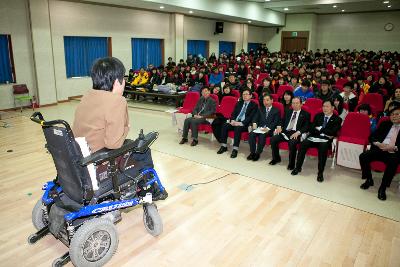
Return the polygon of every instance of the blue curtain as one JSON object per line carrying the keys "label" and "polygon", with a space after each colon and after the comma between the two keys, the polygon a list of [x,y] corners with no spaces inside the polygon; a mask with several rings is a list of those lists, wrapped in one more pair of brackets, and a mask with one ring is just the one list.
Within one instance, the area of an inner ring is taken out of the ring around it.
{"label": "blue curtain", "polygon": [[189,55],[190,54],[194,56],[198,56],[200,54],[204,57],[208,57],[207,45],[207,41],[201,40],[188,40],[187,43],[187,55]]}
{"label": "blue curtain", "polygon": [[4,83],[9,82],[11,83],[14,82],[10,57],[9,43],[8,40],[9,36],[5,35],[0,35],[0,83]]}
{"label": "blue curtain", "polygon": [[230,54],[234,54],[235,50],[235,42],[220,41],[219,44],[219,55],[221,55],[223,53]]}
{"label": "blue curtain", "polygon": [[260,46],[261,48],[261,43],[248,43],[248,53],[252,48],[255,53],[256,51]]}
{"label": "blue curtain", "polygon": [[74,77],[79,77],[90,76],[90,72],[92,65],[96,59],[108,56],[108,37],[82,37],[64,36],[65,61],[66,63],[66,72],[67,78]]}
{"label": "blue curtain", "polygon": [[137,70],[144,66],[145,70],[150,63],[157,67],[162,64],[162,39],[135,38],[131,38],[132,56],[132,69]]}

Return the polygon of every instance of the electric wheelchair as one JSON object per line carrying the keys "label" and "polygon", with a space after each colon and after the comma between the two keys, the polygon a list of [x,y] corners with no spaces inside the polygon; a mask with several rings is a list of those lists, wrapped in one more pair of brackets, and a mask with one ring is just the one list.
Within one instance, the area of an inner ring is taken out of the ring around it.
{"label": "electric wheelchair", "polygon": [[[29,236],[28,243],[33,244],[46,235],[50,233],[69,248],[69,252],[54,260],[53,266],[62,266],[70,261],[76,266],[101,266],[108,262],[116,251],[119,239],[115,224],[121,220],[121,210],[141,204],[143,208],[143,219],[145,228],[152,236],[159,236],[163,230],[162,222],[156,206],[152,201],[152,191],[156,186],[160,192],[166,192],[156,172],[153,168],[138,171],[134,176],[126,174],[124,170],[128,168],[126,164],[131,153],[146,153],[150,146],[158,137],[158,132],[151,132],[144,136],[142,129],[137,140],[126,140],[121,148],[112,150],[103,149],[84,157],[82,153],[84,150],[75,139],[69,124],[63,120],[45,121],[40,112],[34,112],[30,119],[42,126],[46,141],[46,147],[53,159],[57,172],[56,178],[43,186],[44,194],[34,207],[32,213],[32,222],[38,232]],[[93,177],[93,168],[105,167],[107,179],[99,180],[98,174]]]}

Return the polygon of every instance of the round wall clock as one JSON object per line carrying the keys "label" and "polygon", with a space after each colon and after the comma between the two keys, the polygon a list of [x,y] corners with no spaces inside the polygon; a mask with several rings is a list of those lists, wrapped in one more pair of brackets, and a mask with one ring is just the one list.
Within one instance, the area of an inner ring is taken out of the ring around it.
{"label": "round wall clock", "polygon": [[386,25],[385,23],[384,29],[387,31],[392,31],[394,27],[395,26],[391,23],[387,23]]}

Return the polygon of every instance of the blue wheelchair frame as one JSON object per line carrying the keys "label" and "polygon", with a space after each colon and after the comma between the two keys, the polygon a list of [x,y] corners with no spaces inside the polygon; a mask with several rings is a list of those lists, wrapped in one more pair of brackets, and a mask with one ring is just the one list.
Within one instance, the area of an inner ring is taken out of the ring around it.
{"label": "blue wheelchair frame", "polygon": [[[85,206],[75,212],[67,213],[64,217],[67,223],[82,217],[86,217],[104,213],[119,209],[127,208],[135,206],[144,202],[138,197],[137,197],[131,199],[116,201],[92,205]],[[45,191],[42,197],[42,200],[45,205],[48,205],[54,202],[53,198],[49,197],[50,192],[56,185],[54,182],[50,181],[43,185],[42,191],[43,190]],[[149,173],[153,173],[153,178],[145,184],[149,186],[155,182],[157,183],[161,192],[164,192],[165,190],[156,172],[153,168],[149,168],[151,169],[146,169],[139,174],[143,176]],[[57,193],[63,192],[61,187],[57,187]]]}

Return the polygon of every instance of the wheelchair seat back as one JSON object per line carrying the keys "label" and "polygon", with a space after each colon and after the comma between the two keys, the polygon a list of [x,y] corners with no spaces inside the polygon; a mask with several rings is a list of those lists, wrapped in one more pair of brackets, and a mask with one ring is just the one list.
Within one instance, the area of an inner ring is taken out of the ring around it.
{"label": "wheelchair seat back", "polygon": [[62,187],[62,191],[72,200],[80,204],[84,204],[90,201],[93,196],[93,192],[90,175],[87,168],[80,165],[79,162],[83,157],[79,146],[75,140],[72,131],[63,127],[55,126],[51,126],[47,127],[43,127],[45,137],[47,144],[47,148],[53,159],[57,172],[57,183]]}

